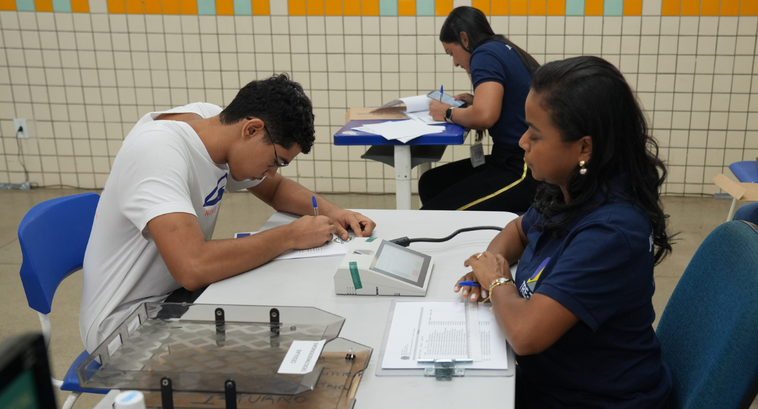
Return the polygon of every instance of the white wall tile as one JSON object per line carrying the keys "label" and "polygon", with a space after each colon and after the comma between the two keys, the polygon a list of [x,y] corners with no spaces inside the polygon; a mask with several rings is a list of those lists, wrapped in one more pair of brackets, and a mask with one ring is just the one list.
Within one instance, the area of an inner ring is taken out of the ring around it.
{"label": "white wall tile", "polygon": [[362,29],[362,35],[377,35],[381,34],[380,30],[379,21],[379,17],[368,16],[361,17]]}
{"label": "white wall tile", "polygon": [[658,53],[659,39],[657,36],[650,36],[644,35],[640,37],[640,54],[644,54],[649,55]]}
{"label": "white wall tile", "polygon": [[[327,35],[326,38],[326,45],[328,53],[342,53],[345,51],[344,47],[344,43],[343,36],[339,35]],[[287,35],[282,37],[287,38]]]}
{"label": "white wall tile", "polygon": [[314,35],[321,35],[326,34],[325,22],[325,18],[322,16],[309,16],[306,18],[307,24],[307,30],[308,34]]}
{"label": "white wall tile", "polygon": [[528,21],[526,16],[510,16],[508,30],[508,36],[525,35],[528,33]]}
{"label": "white wall tile", "polygon": [[657,15],[646,15],[649,13],[644,13],[645,6],[660,0],[649,0],[644,2],[643,3],[643,10],[642,25],[641,34],[646,35],[656,35],[660,34],[661,19],[660,14],[660,7],[658,10]]}
{"label": "white wall tile", "polygon": [[546,28],[545,33],[548,35],[563,35],[565,31],[566,18],[562,16],[547,16],[546,21]]}
{"label": "white wall tile", "polygon": [[698,32],[697,34],[701,36],[716,36],[718,33],[719,17],[708,17],[704,16],[700,18],[700,22]]}
{"label": "white wall tile", "polygon": [[579,35],[584,34],[584,17],[578,16],[566,16],[566,34],[577,34]]}

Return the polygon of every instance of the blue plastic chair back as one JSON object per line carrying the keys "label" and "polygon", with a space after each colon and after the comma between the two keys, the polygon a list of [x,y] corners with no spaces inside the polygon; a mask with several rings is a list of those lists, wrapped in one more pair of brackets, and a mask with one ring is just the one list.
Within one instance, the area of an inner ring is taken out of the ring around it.
{"label": "blue plastic chair back", "polygon": [[679,281],[663,312],[656,331],[662,345],[663,359],[671,368],[674,384],[669,407],[678,409],[739,408],[746,400],[748,407],[755,396],[755,382],[758,375],[758,232],[745,222],[731,221],[718,226],[701,244]]}
{"label": "blue plastic chair back", "polygon": [[23,257],[23,261],[20,274],[30,308],[45,314],[50,313],[52,302],[55,292],[62,280],[82,267],[85,251],[90,235],[99,198],[97,193],[85,193],[45,201],[33,207],[24,217],[18,229],[18,235]]}
{"label": "blue plastic chair back", "polygon": [[729,165],[730,169],[740,182],[753,183],[758,183],[758,161],[739,161],[741,162],[736,162]]}

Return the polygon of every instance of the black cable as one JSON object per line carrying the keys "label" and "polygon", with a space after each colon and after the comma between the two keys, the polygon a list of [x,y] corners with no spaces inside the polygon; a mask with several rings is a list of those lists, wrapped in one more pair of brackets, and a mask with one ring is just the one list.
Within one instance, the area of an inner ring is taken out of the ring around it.
{"label": "black cable", "polygon": [[461,228],[450,235],[446,237],[442,238],[418,238],[410,239],[407,237],[403,237],[391,240],[389,241],[404,247],[408,247],[411,243],[418,242],[442,242],[447,241],[451,239],[460,233],[464,232],[480,230],[495,230],[500,231],[504,228],[496,226],[475,226],[473,227]]}

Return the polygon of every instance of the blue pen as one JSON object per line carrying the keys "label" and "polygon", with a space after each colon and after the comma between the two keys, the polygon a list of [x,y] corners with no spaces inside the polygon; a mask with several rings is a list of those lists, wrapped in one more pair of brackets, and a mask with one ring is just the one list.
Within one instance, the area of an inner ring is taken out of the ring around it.
{"label": "blue pen", "polygon": [[480,284],[472,281],[462,281],[457,284],[460,286],[467,286],[476,287],[480,287]]}
{"label": "blue pen", "polygon": [[312,196],[312,203],[314,211],[314,214],[316,217],[319,216],[318,207],[317,202],[315,196]]}
{"label": "blue pen", "polygon": [[440,91],[440,95],[439,100],[441,103],[443,92],[443,85],[441,85]]}

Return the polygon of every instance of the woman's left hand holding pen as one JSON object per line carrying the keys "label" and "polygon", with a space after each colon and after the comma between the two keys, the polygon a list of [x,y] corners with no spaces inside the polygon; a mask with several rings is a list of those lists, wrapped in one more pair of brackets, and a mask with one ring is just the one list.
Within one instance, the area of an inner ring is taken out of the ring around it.
{"label": "woman's left hand holding pen", "polygon": [[454,292],[461,292],[461,296],[464,298],[468,298],[472,301],[477,301],[481,295],[482,297],[486,297],[487,290],[482,288],[478,282],[473,272],[470,272],[465,275],[455,284],[454,288]]}
{"label": "woman's left hand holding pen", "polygon": [[429,107],[429,112],[432,117],[435,121],[445,121],[445,112],[451,105],[435,100],[431,100]]}

